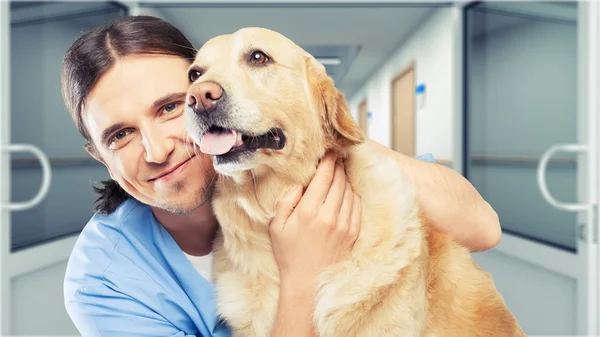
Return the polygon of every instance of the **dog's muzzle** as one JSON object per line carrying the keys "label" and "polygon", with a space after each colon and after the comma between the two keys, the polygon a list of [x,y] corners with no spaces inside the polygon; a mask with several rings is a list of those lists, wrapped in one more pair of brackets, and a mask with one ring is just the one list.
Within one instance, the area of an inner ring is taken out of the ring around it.
{"label": "dog's muzzle", "polygon": [[286,138],[283,132],[280,128],[273,127],[264,134],[257,134],[239,129],[239,120],[237,124],[230,112],[230,103],[222,86],[212,81],[206,81],[193,84],[190,88],[186,100],[187,105],[186,110],[188,122],[188,127],[192,137],[200,147],[203,153],[217,156],[221,160],[237,158],[239,154],[253,152],[259,149],[266,149],[279,150],[284,147]]}

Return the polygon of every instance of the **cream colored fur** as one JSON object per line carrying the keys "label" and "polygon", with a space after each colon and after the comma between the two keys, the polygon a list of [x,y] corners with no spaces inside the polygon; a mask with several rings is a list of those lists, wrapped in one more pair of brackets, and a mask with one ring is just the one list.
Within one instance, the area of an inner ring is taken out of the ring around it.
{"label": "cream colored fur", "polygon": [[[351,116],[343,95],[338,92],[322,66],[314,58],[281,34],[262,28],[247,28],[230,35],[219,36],[209,41],[200,49],[193,66],[202,70],[203,76],[196,82],[213,81],[220,84],[226,93],[228,113],[240,129],[261,133],[275,126],[284,129],[287,141],[283,150],[258,150],[251,158],[239,163],[214,166],[219,175],[213,203],[221,228],[216,239],[214,273],[219,312],[232,328],[234,336],[270,337],[277,309],[279,276],[267,228],[279,199],[295,182],[308,186],[320,159],[328,148],[345,157],[346,171],[353,188],[362,199],[362,226],[350,259],[323,271],[314,312],[314,323],[319,336],[327,337],[416,336],[524,336],[515,319],[506,307],[489,274],[479,269],[468,251],[443,234],[433,231],[421,215],[411,185],[396,162],[389,158],[376,156]],[[249,63],[249,54],[257,50],[264,52],[271,61],[260,65]],[[193,116],[187,116],[192,137],[197,140],[202,135],[194,135]]]}

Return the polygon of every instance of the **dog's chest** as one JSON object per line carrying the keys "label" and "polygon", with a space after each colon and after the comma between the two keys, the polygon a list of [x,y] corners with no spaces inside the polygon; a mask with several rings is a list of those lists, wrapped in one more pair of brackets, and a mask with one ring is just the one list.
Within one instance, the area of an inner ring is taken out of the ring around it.
{"label": "dog's chest", "polygon": [[259,209],[257,206],[257,201],[251,200],[247,198],[238,198],[237,202],[239,207],[242,211],[244,213],[248,216],[250,221],[251,221],[256,225],[265,225],[272,219],[273,215],[268,213],[265,209]]}
{"label": "dog's chest", "polygon": [[255,230],[261,228],[258,226],[266,226],[273,218],[275,206],[272,200],[278,200],[273,195],[273,191],[261,189],[243,192],[249,187],[242,188],[223,184],[218,189],[217,195],[213,200],[213,205],[215,213],[219,219],[221,226],[231,226],[241,230]]}
{"label": "dog's chest", "polygon": [[279,292],[278,283],[279,272],[276,262],[273,257],[270,238],[265,224],[268,220],[263,212],[257,211],[250,201],[239,198],[227,199],[220,195],[214,202],[215,212],[221,225],[221,230],[215,244],[215,260],[216,284],[219,313],[228,323],[234,336],[269,337],[275,320]]}
{"label": "dog's chest", "polygon": [[[274,324],[278,301],[279,289],[275,279],[276,275],[271,275],[265,270],[254,270],[250,273],[234,267],[229,262],[221,263],[222,271],[219,275],[216,284],[219,312],[228,323],[231,328],[233,336],[269,337]],[[222,250],[219,254],[225,254]]]}

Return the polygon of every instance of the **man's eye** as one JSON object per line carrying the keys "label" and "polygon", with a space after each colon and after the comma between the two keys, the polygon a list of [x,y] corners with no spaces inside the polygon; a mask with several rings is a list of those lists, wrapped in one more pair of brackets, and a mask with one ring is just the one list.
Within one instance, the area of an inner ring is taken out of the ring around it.
{"label": "man's eye", "polygon": [[123,138],[127,135],[127,131],[123,130],[115,134],[114,138],[117,140],[119,140]]}
{"label": "man's eye", "polygon": [[130,131],[128,130],[121,130],[114,134],[109,140],[109,147],[113,146],[115,142],[117,142],[123,139],[127,136],[129,135]]}
{"label": "man's eye", "polygon": [[169,113],[173,111],[177,108],[178,104],[174,103],[172,103],[167,105],[163,108],[164,112]]}

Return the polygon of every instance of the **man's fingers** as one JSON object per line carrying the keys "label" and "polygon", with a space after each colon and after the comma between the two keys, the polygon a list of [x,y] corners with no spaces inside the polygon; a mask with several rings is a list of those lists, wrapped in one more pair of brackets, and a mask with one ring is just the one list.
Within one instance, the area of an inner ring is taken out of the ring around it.
{"label": "man's fingers", "polygon": [[300,200],[302,196],[302,188],[300,185],[296,185],[291,191],[286,194],[281,198],[277,204],[275,211],[275,215],[270,224],[270,231],[275,227],[277,229],[282,228],[294,210],[296,206]]}
{"label": "man's fingers", "polygon": [[317,169],[315,175],[309,184],[305,193],[306,198],[303,198],[303,202],[309,202],[311,207],[320,207],[323,202],[325,201],[334,177],[336,158],[335,154],[331,153],[327,153],[323,158]]}
{"label": "man's fingers", "polygon": [[345,190],[347,185],[347,180],[345,174],[344,169],[342,165],[338,163],[335,168],[334,178],[322,207],[323,207],[326,213],[338,216],[341,207],[344,199]]}
{"label": "man's fingers", "polygon": [[344,232],[351,227],[350,220],[351,222],[351,216],[353,211],[354,201],[354,195],[353,191],[349,182],[345,182],[345,188],[343,197],[340,209],[339,209],[337,221],[337,225],[340,230]]}
{"label": "man's fingers", "polygon": [[324,202],[324,206],[333,208],[337,212],[342,205],[342,201],[344,197],[344,191],[346,188],[346,181],[347,183],[346,175],[344,171],[344,167],[340,163],[335,164],[335,168],[333,176],[333,180],[330,187]]}
{"label": "man's fingers", "polygon": [[360,231],[362,215],[362,206],[361,199],[358,195],[354,194],[353,199],[352,213],[350,220],[349,236],[353,238],[352,246],[353,246],[357,238]]}

